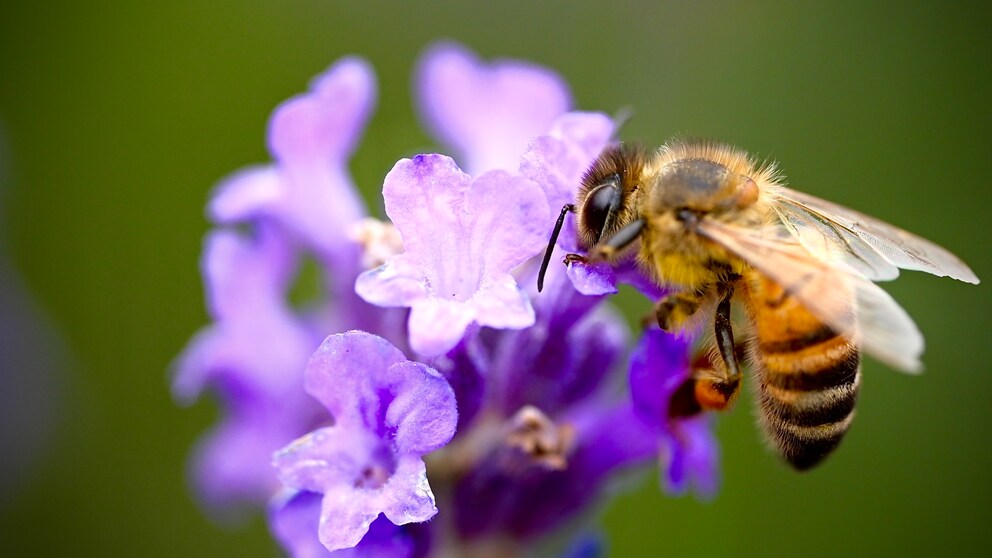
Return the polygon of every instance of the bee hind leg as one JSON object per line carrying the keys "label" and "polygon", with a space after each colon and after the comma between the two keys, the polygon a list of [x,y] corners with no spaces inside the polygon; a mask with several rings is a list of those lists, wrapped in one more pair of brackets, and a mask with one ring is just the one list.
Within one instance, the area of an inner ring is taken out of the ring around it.
{"label": "bee hind leg", "polygon": [[731,319],[731,300],[734,290],[729,286],[722,286],[721,291],[723,295],[717,307],[714,320],[714,330],[718,353],[720,357],[712,373],[698,376],[695,386],[695,394],[701,408],[721,410],[728,408],[733,402],[739,390],[742,377],[738,356],[738,348],[734,341]]}

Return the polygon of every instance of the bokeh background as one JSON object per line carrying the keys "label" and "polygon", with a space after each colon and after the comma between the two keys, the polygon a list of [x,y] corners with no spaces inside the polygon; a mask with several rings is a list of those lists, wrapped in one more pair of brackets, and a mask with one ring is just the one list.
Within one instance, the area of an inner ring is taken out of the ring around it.
{"label": "bokeh background", "polygon": [[[277,103],[305,89],[308,80],[343,54],[362,54],[377,68],[381,101],[351,169],[375,208],[383,175],[399,157],[435,148],[416,120],[410,97],[412,65],[425,46],[441,38],[457,39],[484,56],[528,59],[555,68],[568,80],[580,108],[613,111],[625,105],[636,111],[623,136],[654,144],[678,133],[723,139],[780,161],[794,186],[890,220],[951,248],[991,282],[992,45],[989,12],[979,3],[579,2],[384,2],[342,3],[323,0],[178,0],[163,3],[98,0],[93,2],[7,3],[0,9],[0,354],[0,433],[0,556],[278,556],[259,517],[236,529],[210,523],[189,494],[183,467],[192,442],[216,419],[217,408],[208,401],[184,410],[173,403],[168,388],[169,363],[206,319],[198,265],[207,195],[216,180],[245,164],[268,161],[264,146],[266,119]],[[613,556],[977,555],[987,551],[992,497],[992,323],[989,285],[972,286],[910,272],[888,287],[927,334],[926,375],[911,378],[868,361],[857,423],[836,455],[811,474],[795,474],[762,448],[747,399],[719,422],[725,485],[712,502],[663,497],[650,474],[635,480],[601,514]],[[631,296],[622,301],[631,316],[641,316],[643,303]]]}

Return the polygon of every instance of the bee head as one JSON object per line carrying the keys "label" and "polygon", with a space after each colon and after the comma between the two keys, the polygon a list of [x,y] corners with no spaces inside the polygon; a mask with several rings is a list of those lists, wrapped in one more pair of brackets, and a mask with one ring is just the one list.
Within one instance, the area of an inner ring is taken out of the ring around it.
{"label": "bee head", "polygon": [[633,195],[639,188],[643,170],[647,159],[642,147],[617,144],[609,147],[598,157],[584,175],[577,198],[578,233],[580,246],[587,249],[611,235],[636,218]]}

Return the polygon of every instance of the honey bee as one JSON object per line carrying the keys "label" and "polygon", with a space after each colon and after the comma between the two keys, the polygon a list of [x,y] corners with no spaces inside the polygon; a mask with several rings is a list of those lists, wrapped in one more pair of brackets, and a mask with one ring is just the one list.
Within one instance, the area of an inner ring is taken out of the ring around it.
{"label": "honey bee", "polygon": [[[677,393],[671,407],[673,416],[729,408],[739,391],[742,377],[740,359],[748,362],[756,379],[760,422],[769,443],[798,471],[817,465],[834,450],[850,426],[861,379],[861,350],[902,371],[919,372],[924,339],[909,315],[874,281],[895,279],[901,267],[977,284],[980,280],[959,258],[929,241],[848,208],[785,187],[773,163],[760,163],[738,148],[710,142],[674,140],[653,153],[621,143],[608,147],[584,174],[576,204],[563,206],[538,276],[539,291],[565,215],[576,212],[579,244],[588,254],[567,254],[564,262],[615,262],[635,253],[639,266],[670,293],[654,305],[653,318],[665,332],[687,332],[712,317],[711,369],[696,373]],[[736,343],[731,318],[732,305],[740,305],[748,334]]]}

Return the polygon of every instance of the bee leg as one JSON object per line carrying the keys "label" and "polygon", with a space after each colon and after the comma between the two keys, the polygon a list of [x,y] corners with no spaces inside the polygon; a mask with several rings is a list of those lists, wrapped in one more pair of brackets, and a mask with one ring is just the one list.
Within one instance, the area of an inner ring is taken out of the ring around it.
{"label": "bee leg", "polygon": [[[654,319],[662,330],[670,333],[680,330],[685,322],[697,312],[702,302],[703,297],[698,292],[685,292],[667,295],[655,304],[653,315]],[[651,319],[650,315],[643,320],[645,328]]]}
{"label": "bee leg", "polygon": [[739,390],[742,377],[732,330],[730,301],[733,295],[732,287],[722,285],[723,296],[717,307],[714,322],[714,328],[717,347],[723,366],[716,365],[712,374],[698,377],[694,389],[696,398],[702,408],[721,410],[730,406]]}
{"label": "bee leg", "polygon": [[617,231],[609,238],[600,242],[590,250],[588,260],[593,263],[603,261],[609,261],[625,248],[638,239],[643,230],[646,223],[644,219],[636,219]]}

